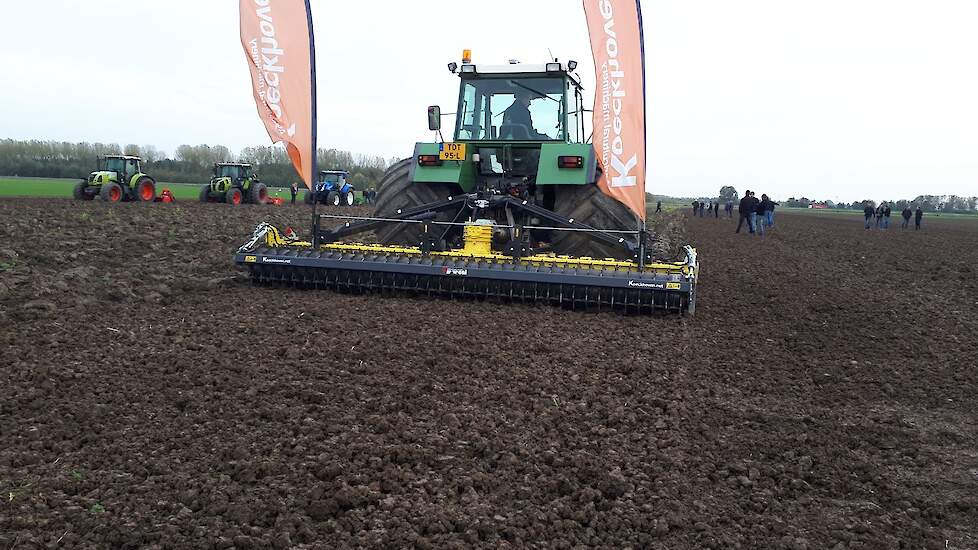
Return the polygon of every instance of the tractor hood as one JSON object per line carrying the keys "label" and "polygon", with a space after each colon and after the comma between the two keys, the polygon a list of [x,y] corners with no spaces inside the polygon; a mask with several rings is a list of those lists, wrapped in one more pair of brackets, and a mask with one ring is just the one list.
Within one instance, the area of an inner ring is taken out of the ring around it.
{"label": "tractor hood", "polygon": [[95,171],[90,174],[89,179],[89,183],[100,183],[117,182],[118,176],[116,172],[110,171]]}

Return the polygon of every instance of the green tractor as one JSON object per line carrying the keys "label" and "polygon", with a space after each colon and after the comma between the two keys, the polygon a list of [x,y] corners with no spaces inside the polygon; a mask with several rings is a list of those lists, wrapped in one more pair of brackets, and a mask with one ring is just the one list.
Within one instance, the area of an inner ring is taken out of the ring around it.
{"label": "green tractor", "polygon": [[78,200],[92,200],[97,196],[105,202],[118,202],[127,201],[152,202],[156,197],[155,180],[141,170],[142,159],[134,156],[114,155],[98,156],[96,171],[92,172],[87,179],[83,179],[74,186],[73,197]]}
{"label": "green tractor", "polygon": [[[638,218],[623,204],[603,193],[596,184],[602,173],[595,149],[585,133],[585,119],[591,116],[584,106],[581,82],[574,72],[576,62],[533,65],[514,63],[503,65],[449,64],[449,70],[460,78],[453,142],[416,143],[413,156],[389,168],[377,189],[376,216],[387,219],[423,205],[438,203],[463,194],[482,193],[489,197],[510,197],[520,200],[520,208],[479,207],[480,215],[491,218],[497,225],[495,240],[503,243],[520,238],[512,228],[508,232],[498,226],[529,228],[533,248],[553,250],[559,254],[599,257],[630,257],[634,254],[613,239],[595,239],[593,233],[530,228],[556,225],[550,215],[590,227],[613,231],[636,231]],[[421,237],[419,224],[388,224],[378,228],[376,233],[383,243],[416,244]],[[450,245],[462,237],[458,227],[442,225],[440,240]],[[434,106],[428,108],[429,129],[441,133],[441,108]],[[452,222],[460,213],[444,208],[432,219],[437,222]]]}
{"label": "green tractor", "polygon": [[213,171],[213,175],[209,184],[202,186],[199,197],[201,202],[222,202],[235,206],[243,203],[264,204],[268,202],[269,197],[267,187],[264,183],[260,182],[257,174],[253,172],[251,164],[237,163],[215,163]]}

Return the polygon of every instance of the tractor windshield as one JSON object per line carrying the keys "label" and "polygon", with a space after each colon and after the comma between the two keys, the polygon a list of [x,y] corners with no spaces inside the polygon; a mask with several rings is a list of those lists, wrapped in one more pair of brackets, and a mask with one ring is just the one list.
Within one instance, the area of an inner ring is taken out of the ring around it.
{"label": "tractor windshield", "polygon": [[564,103],[565,81],[561,78],[477,78],[463,81],[457,119],[456,140],[513,140],[536,141],[565,141],[564,114],[563,108]]}
{"label": "tractor windshield", "polygon": [[319,180],[323,183],[327,182],[334,183],[338,183],[341,179],[341,174],[331,173],[325,173],[321,175],[321,179]]}
{"label": "tractor windshield", "polygon": [[106,158],[105,161],[104,171],[116,172],[120,173],[124,171],[125,165],[125,160],[121,158]]}
{"label": "tractor windshield", "polygon": [[243,168],[239,166],[234,166],[226,165],[224,166],[219,166],[218,173],[218,177],[228,177],[232,179],[237,179],[241,177]]}

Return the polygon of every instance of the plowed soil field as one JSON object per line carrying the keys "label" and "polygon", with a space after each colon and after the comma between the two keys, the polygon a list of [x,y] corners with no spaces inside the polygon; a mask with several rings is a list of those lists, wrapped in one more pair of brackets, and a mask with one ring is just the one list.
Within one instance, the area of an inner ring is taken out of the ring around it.
{"label": "plowed soil field", "polygon": [[232,268],[231,253],[262,219],[305,229],[309,210],[192,204],[108,205],[60,200],[4,200],[0,210],[0,548],[406,548],[520,547],[856,549],[978,549],[978,272],[978,223],[927,218],[924,231],[863,231],[861,218],[779,215],[777,228],[763,239],[736,234],[727,220],[677,219],[703,260],[696,317],[636,317],[504,304],[378,297],[252,287]]}

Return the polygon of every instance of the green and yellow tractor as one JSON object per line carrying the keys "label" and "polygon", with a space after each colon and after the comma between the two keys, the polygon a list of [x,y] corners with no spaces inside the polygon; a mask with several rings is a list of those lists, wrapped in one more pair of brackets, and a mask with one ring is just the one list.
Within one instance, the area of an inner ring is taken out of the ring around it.
{"label": "green and yellow tractor", "polygon": [[141,165],[142,159],[134,156],[114,155],[106,155],[97,159],[97,169],[89,175],[87,179],[83,179],[76,184],[73,193],[74,198],[78,200],[92,200],[97,196],[102,200],[108,202],[135,201],[140,202],[153,202],[156,197],[156,182],[152,177],[142,172]]}
{"label": "green and yellow tractor", "polygon": [[199,196],[201,202],[221,202],[236,206],[243,203],[264,204],[268,202],[269,198],[267,187],[264,183],[260,182],[257,174],[252,171],[252,165],[243,163],[215,163],[210,183],[202,187]]}

